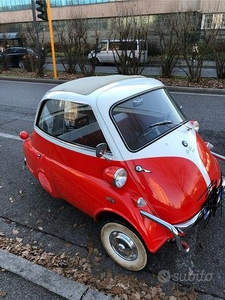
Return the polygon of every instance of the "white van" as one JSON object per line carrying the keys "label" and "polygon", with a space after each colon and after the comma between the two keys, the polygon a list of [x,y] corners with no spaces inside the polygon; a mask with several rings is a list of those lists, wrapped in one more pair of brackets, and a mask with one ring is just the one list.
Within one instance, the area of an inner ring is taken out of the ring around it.
{"label": "white van", "polygon": [[97,51],[93,50],[88,54],[88,59],[91,60],[96,60],[96,63],[114,63],[117,61],[119,61],[119,57],[124,53],[126,53],[127,57],[131,59],[132,59],[134,54],[135,54],[136,59],[140,57],[140,62],[142,63],[147,62],[148,56],[148,54],[147,41],[143,40],[117,40],[103,39],[99,44],[97,48]]}

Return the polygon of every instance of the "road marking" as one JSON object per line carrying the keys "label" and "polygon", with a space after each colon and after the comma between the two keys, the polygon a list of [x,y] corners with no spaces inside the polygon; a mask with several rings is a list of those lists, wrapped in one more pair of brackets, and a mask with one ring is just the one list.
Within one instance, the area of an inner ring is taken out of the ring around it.
{"label": "road marking", "polygon": [[0,137],[9,139],[20,140],[21,141],[20,137],[15,135],[8,134],[4,133],[0,133]]}

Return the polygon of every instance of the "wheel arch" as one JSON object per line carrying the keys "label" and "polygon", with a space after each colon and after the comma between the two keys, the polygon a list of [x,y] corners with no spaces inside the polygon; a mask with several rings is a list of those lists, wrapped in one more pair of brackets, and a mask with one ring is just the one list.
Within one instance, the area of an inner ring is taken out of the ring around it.
{"label": "wheel arch", "polygon": [[119,220],[127,222],[127,220],[120,215],[114,212],[110,211],[101,211],[97,213],[95,217],[95,220],[100,223],[105,221],[106,220],[112,220],[119,219]]}
{"label": "wheel arch", "polygon": [[[146,224],[143,224],[141,233],[138,229],[138,224],[135,225],[135,222],[131,222],[127,219],[118,213],[113,212],[108,210],[106,211],[99,211],[95,216],[95,221],[99,223],[101,225],[107,222],[113,221],[117,221],[134,231],[141,240],[146,248],[149,254],[157,252],[158,249],[170,239],[170,238],[165,228],[158,224],[149,220],[148,220]],[[149,226],[149,221],[151,224],[150,228]]]}
{"label": "wheel arch", "polygon": [[116,221],[124,225],[125,225],[136,233],[141,240],[145,246],[146,250],[150,253],[148,246],[143,238],[135,226],[125,218],[122,216],[114,212],[108,211],[101,211],[95,216],[95,220],[99,223],[103,224],[107,222],[114,221]]}

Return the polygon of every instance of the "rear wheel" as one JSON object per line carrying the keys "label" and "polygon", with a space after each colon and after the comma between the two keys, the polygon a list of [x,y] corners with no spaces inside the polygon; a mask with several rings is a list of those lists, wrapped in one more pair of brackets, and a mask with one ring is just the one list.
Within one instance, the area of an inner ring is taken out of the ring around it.
{"label": "rear wheel", "polygon": [[20,68],[24,68],[25,67],[24,64],[23,60],[20,60],[18,64]]}
{"label": "rear wheel", "polygon": [[100,65],[100,63],[97,57],[93,57],[91,60],[92,64],[96,66],[96,65]]}
{"label": "rear wheel", "polygon": [[106,251],[109,255],[117,264],[126,269],[132,271],[140,271],[146,266],[148,257],[146,249],[140,238],[138,236],[133,230],[122,224],[114,221],[109,221],[111,222],[106,223],[102,226],[101,233],[101,240],[104,247]]}

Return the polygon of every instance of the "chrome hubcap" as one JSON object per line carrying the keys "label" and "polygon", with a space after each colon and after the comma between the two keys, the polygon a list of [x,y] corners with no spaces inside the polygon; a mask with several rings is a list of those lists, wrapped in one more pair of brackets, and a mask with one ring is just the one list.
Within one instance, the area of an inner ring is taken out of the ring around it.
{"label": "chrome hubcap", "polygon": [[132,239],[129,236],[122,232],[117,231],[113,231],[110,235],[109,238],[110,244],[115,253],[122,258],[128,261],[134,261],[138,256],[138,251],[136,245]]}

